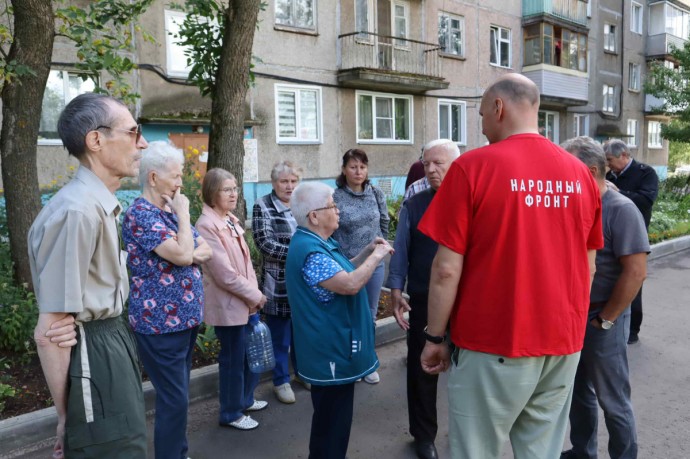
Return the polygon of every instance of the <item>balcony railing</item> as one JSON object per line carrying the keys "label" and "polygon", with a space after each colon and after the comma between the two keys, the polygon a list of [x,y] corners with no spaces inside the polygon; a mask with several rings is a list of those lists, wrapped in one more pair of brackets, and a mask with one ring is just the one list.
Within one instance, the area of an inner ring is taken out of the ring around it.
{"label": "balcony railing", "polygon": [[368,69],[414,75],[420,75],[441,78],[439,50],[441,50],[440,45],[368,32],[353,32],[339,36],[341,55],[341,63],[340,70],[357,69]]}
{"label": "balcony railing", "polygon": [[566,21],[577,23],[583,25],[587,26],[587,2],[580,0],[523,0],[523,11],[522,9],[523,18],[544,14],[550,15]]}
{"label": "balcony railing", "polygon": [[687,40],[670,34],[664,33],[662,34],[650,35],[647,40],[647,46],[646,55],[650,57],[653,56],[662,56],[670,54],[673,47],[682,48]]}

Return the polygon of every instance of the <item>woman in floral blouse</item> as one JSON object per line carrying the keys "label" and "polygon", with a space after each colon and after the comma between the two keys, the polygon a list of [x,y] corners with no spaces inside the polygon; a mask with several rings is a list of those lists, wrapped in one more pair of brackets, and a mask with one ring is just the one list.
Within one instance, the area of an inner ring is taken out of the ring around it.
{"label": "woman in floral blouse", "polygon": [[130,271],[129,322],[135,333],[142,362],[156,391],[156,408],[154,442],[156,458],[185,458],[188,450],[186,435],[189,377],[197,332],[203,316],[204,295],[199,264],[211,258],[211,249],[190,223],[189,202],[181,191],[184,157],[182,152],[167,142],[151,142],[143,154],[140,169],[140,182],[143,188],[142,195],[134,201],[124,215],[122,234],[128,256],[127,263]]}

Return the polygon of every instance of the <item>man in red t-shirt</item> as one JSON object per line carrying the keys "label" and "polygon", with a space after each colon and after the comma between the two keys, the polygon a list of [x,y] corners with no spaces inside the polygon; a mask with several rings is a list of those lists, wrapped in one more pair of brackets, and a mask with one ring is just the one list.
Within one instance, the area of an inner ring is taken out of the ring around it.
{"label": "man in red t-shirt", "polygon": [[[604,245],[601,224],[601,201],[596,183],[584,164],[538,133],[539,91],[534,83],[520,74],[507,74],[486,89],[480,107],[482,129],[491,144],[467,153],[454,162],[418,228],[440,244],[431,272],[427,342],[422,355],[422,367],[432,375],[452,367],[448,382],[452,458],[499,458],[504,441],[510,438],[516,457],[559,457],[566,430],[574,377],[584,337],[595,251]],[[449,322],[454,349],[452,355],[443,340]]]}

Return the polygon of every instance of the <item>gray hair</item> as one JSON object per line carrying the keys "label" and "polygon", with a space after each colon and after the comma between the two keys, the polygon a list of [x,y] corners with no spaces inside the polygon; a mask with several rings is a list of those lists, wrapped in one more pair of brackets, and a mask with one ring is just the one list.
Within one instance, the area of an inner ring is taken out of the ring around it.
{"label": "gray hair", "polygon": [[604,151],[601,145],[588,136],[581,136],[567,140],[561,144],[561,147],[578,158],[588,167],[597,166],[598,174],[597,178],[604,178],[606,173],[606,159]]}
{"label": "gray hair", "polygon": [[88,133],[95,130],[100,126],[111,126],[115,121],[112,111],[113,105],[120,105],[127,108],[122,102],[108,95],[93,93],[84,93],[71,100],[63,110],[58,120],[57,129],[62,142],[68,153],[78,159],[82,157],[86,152],[85,138]]}
{"label": "gray hair", "polygon": [[142,188],[146,185],[147,178],[150,172],[154,171],[158,172],[167,171],[170,163],[174,162],[183,166],[185,159],[181,149],[179,149],[168,141],[154,141],[149,143],[147,148],[142,152],[143,156],[141,160],[139,181]]}
{"label": "gray hair", "polygon": [[301,180],[303,172],[302,168],[294,165],[292,162],[284,160],[279,162],[274,165],[271,171],[271,181],[276,182],[281,175],[285,174],[294,175],[300,180]]}
{"label": "gray hair", "polygon": [[302,182],[296,187],[291,196],[290,203],[291,211],[298,225],[306,227],[308,222],[308,215],[310,211],[327,206],[328,198],[331,197],[334,191],[331,187],[321,182],[314,181],[312,182]]}
{"label": "gray hair", "polygon": [[460,152],[458,147],[456,143],[451,140],[447,139],[437,139],[427,143],[423,148],[422,153],[422,161],[424,158],[424,152],[428,151],[433,148],[439,147],[443,147],[443,148],[449,156],[449,159],[452,161],[456,159],[460,156]]}
{"label": "gray hair", "polygon": [[616,139],[608,141],[604,145],[604,150],[605,154],[610,155],[618,159],[624,152],[628,156],[633,157],[630,153],[626,143],[620,140]]}

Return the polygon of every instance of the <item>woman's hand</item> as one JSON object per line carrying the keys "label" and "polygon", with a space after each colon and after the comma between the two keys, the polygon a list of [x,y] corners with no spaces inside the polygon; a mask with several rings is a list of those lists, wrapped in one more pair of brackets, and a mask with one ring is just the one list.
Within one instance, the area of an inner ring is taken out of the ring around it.
{"label": "woman's hand", "polygon": [[178,217],[183,216],[189,216],[189,201],[187,197],[179,189],[173,194],[172,198],[166,194],[160,195],[166,202],[168,206]]}
{"label": "woman's hand", "polygon": [[196,240],[198,245],[196,249],[194,249],[193,254],[193,264],[199,264],[204,263],[212,258],[212,250],[206,241],[200,236]]}
{"label": "woman's hand", "polygon": [[380,262],[386,256],[390,254],[391,255],[395,252],[392,246],[388,242],[381,238],[376,238],[372,244],[374,244],[373,251],[373,255],[377,257]]}

